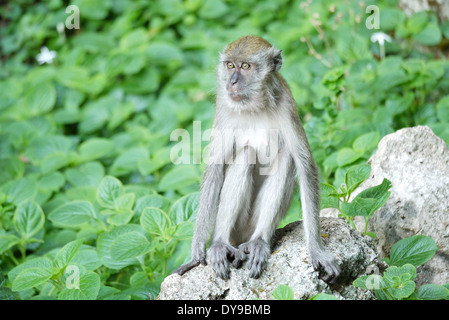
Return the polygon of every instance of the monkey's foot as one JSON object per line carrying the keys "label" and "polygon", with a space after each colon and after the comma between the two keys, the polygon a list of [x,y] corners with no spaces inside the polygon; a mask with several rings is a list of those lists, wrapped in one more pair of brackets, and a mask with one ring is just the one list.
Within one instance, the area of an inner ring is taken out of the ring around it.
{"label": "monkey's foot", "polygon": [[[229,267],[229,260],[238,261],[240,254],[238,250],[229,244],[222,242],[214,242],[209,249],[209,261],[213,269],[218,276],[223,279],[228,279],[230,270]],[[235,265],[239,263],[234,264]]]}
{"label": "monkey's foot", "polygon": [[335,258],[331,253],[326,250],[322,250],[320,251],[315,251],[314,253],[310,253],[310,256],[314,269],[318,271],[320,268],[324,269],[325,274],[322,279],[324,281],[331,284],[335,283],[340,274],[340,268]]}
{"label": "monkey's foot", "polygon": [[254,278],[258,278],[264,270],[266,266],[269,257],[271,253],[270,247],[268,243],[262,239],[258,239],[254,240],[244,243],[239,246],[239,250],[246,254],[249,254],[248,264],[248,268],[250,271],[250,277]]}

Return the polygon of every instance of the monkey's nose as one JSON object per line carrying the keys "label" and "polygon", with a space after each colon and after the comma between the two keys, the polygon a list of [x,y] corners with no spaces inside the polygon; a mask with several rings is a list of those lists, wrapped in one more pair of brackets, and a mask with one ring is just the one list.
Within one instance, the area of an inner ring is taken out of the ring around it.
{"label": "monkey's nose", "polygon": [[234,85],[238,82],[239,78],[239,74],[238,72],[234,72],[230,79],[230,83],[233,85]]}

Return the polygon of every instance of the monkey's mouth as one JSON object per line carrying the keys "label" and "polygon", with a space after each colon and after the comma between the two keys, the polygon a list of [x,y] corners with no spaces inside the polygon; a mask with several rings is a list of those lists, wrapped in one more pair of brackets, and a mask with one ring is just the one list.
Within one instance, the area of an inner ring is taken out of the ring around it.
{"label": "monkey's mouth", "polygon": [[229,92],[229,94],[230,98],[234,101],[240,101],[244,99],[244,95],[240,94],[236,92]]}

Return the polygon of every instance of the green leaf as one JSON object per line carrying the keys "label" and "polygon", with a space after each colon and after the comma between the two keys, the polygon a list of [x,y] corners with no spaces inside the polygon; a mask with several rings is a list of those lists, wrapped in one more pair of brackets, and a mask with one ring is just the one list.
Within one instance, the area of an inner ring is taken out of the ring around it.
{"label": "green leaf", "polygon": [[37,192],[37,184],[34,179],[26,178],[22,178],[22,179],[11,181],[2,186],[0,190],[2,192],[16,205],[18,205],[22,202],[26,200],[32,199],[36,196]]}
{"label": "green leaf", "polygon": [[25,166],[23,162],[17,157],[6,157],[8,158],[1,159],[0,162],[0,166],[2,169],[0,172],[0,185],[12,180],[17,179],[19,179],[23,177],[25,170]]}
{"label": "green leaf", "polygon": [[320,194],[321,199],[320,206],[321,204],[321,209],[328,208],[334,208],[339,209],[339,199],[330,194],[334,194],[338,192],[336,188],[334,186],[327,184],[321,184],[321,196]]}
{"label": "green leaf", "polygon": [[342,213],[348,216],[359,216],[370,217],[373,213],[384,205],[390,196],[391,181],[384,179],[382,184],[367,189],[358,194],[350,203],[344,202],[341,205]]}
{"label": "green leaf", "polygon": [[40,285],[46,282],[52,275],[48,270],[35,267],[31,267],[24,270],[17,275],[12,284],[12,291],[20,291],[29,289]]}
{"label": "green leaf", "polygon": [[379,275],[374,274],[372,275],[365,275],[358,278],[353,282],[353,286],[369,290],[378,290],[388,288],[390,287],[390,284]]}
{"label": "green leaf", "polygon": [[102,266],[102,263],[99,258],[97,252],[94,248],[81,248],[75,255],[73,259],[72,258],[71,263],[75,264],[79,264],[86,268],[89,271],[93,271]]}
{"label": "green leaf", "polygon": [[413,36],[414,39],[418,42],[423,45],[432,46],[437,45],[441,42],[442,38],[441,30],[440,29],[437,23],[431,22],[427,24],[425,28],[418,33]]}
{"label": "green leaf", "polygon": [[439,101],[436,106],[437,111],[437,115],[441,122],[442,121],[443,122],[448,121],[449,117],[449,96],[446,96]]}
{"label": "green leaf", "polygon": [[371,170],[371,166],[368,164],[362,164],[350,167],[346,173],[345,178],[345,183],[350,193],[351,193],[364,181],[369,177]]}
{"label": "green leaf", "polygon": [[428,21],[428,17],[426,12],[424,11],[419,11],[421,12],[414,13],[408,20],[406,24],[407,29],[410,33],[415,34],[419,32],[424,29]]}
{"label": "green leaf", "polygon": [[369,217],[370,213],[369,208],[375,207],[376,199],[370,199],[358,198],[360,199],[355,199],[351,202],[350,203],[345,201],[341,203],[340,208],[342,213],[346,216],[358,216]]}
{"label": "green leaf", "polygon": [[167,229],[171,226],[171,222],[169,217],[165,212],[158,208],[148,207],[144,209],[140,218],[140,222],[143,229],[151,234],[156,235],[164,236]]}
{"label": "green leaf", "polygon": [[173,237],[179,240],[190,240],[192,237],[194,229],[194,224],[189,221],[187,221],[181,223],[177,225],[176,226],[175,233],[174,231]]}
{"label": "green leaf", "polygon": [[110,140],[102,138],[93,138],[86,141],[79,145],[78,149],[80,154],[83,161],[89,161],[101,158],[110,154],[114,147],[114,144]]}
{"label": "green leaf", "polygon": [[355,140],[353,144],[353,148],[357,153],[361,153],[362,154],[368,151],[370,151],[376,147],[380,139],[380,135],[378,131],[374,131],[365,134],[359,137]]}
{"label": "green leaf", "polygon": [[149,151],[145,148],[139,147],[137,148],[132,148],[123,152],[116,158],[111,167],[110,172],[112,175],[119,176],[127,174],[138,170],[138,162],[144,159],[149,159]]}
{"label": "green leaf", "polygon": [[112,1],[96,0],[77,0],[72,3],[77,5],[81,14],[84,12],[84,16],[89,20],[96,20],[101,21],[106,18],[110,9],[112,5]]}
{"label": "green leaf", "polygon": [[206,0],[204,4],[199,11],[199,15],[201,18],[208,19],[217,19],[221,17],[226,14],[228,10],[228,6],[227,5],[224,1],[220,0]]}
{"label": "green leaf", "polygon": [[39,180],[39,189],[43,189],[52,192],[57,191],[64,185],[65,181],[65,177],[62,173],[58,172],[55,172],[43,177]]}
{"label": "green leaf", "polygon": [[177,165],[163,176],[159,184],[158,188],[160,191],[164,191],[179,190],[184,187],[188,186],[196,182],[199,182],[200,178],[200,174],[198,166],[190,165]]}
{"label": "green leaf", "polygon": [[310,298],[310,300],[339,300],[338,298],[333,295],[324,293],[319,293]]}
{"label": "green leaf", "polygon": [[404,265],[408,263],[416,267],[426,262],[432,258],[435,254],[436,250],[438,250],[434,240],[430,237],[422,235],[417,235],[406,238],[399,241],[392,247],[390,255],[390,265],[395,266],[400,266]]}
{"label": "green leaf", "polygon": [[134,209],[136,216],[140,216],[143,210],[147,207],[155,207],[164,210],[169,207],[170,203],[170,200],[158,194],[150,194],[139,198],[136,202]]}
{"label": "green leaf", "polygon": [[152,245],[142,233],[135,231],[131,232],[122,234],[116,238],[113,242],[111,246],[111,255],[112,259],[119,261],[126,259],[134,258],[145,254],[152,250],[154,246]]}
{"label": "green leaf", "polygon": [[14,292],[9,288],[1,286],[0,287],[0,300],[20,300],[20,297],[18,293]]}
{"label": "green leaf", "polygon": [[160,82],[160,74],[158,69],[149,68],[137,74],[128,77],[123,81],[122,87],[127,93],[136,94],[143,94],[155,92],[159,88]]}
{"label": "green leaf", "polygon": [[14,281],[19,274],[23,271],[31,268],[35,268],[46,271],[47,272],[53,274],[58,271],[57,270],[53,270],[53,266],[52,262],[49,258],[45,257],[38,257],[36,258],[31,258],[23,263],[15,267],[8,272],[8,277],[11,282],[15,282]]}
{"label": "green leaf", "polygon": [[84,187],[75,187],[71,188],[66,191],[66,194],[69,200],[73,200],[74,201],[78,200],[83,201],[87,201],[91,203],[95,203],[96,201],[96,196],[97,188],[93,187],[89,187],[88,186]]}
{"label": "green leaf", "polygon": [[349,148],[342,148],[339,152],[338,150],[337,159],[338,166],[342,167],[349,164],[353,163],[355,161],[360,158],[360,154],[356,153],[353,149]]}
{"label": "green leaf", "polygon": [[131,210],[122,210],[117,212],[118,211],[114,212],[109,216],[108,215],[107,222],[110,224],[117,226],[124,225],[128,223],[131,219],[133,215],[133,211]]}
{"label": "green leaf", "polygon": [[273,291],[272,296],[274,299],[279,300],[294,300],[294,293],[292,289],[289,286],[281,284]]}
{"label": "green leaf", "polygon": [[[404,275],[405,274],[407,274],[411,276],[405,280],[415,280],[417,274],[416,267],[411,264],[405,264],[399,268],[400,272]],[[403,280],[402,277],[401,280]]]}
{"label": "green leaf", "polygon": [[186,195],[177,200],[170,208],[169,214],[171,221],[175,224],[179,224],[185,221],[189,221],[193,222],[195,219],[199,204],[199,192],[195,192]]}
{"label": "green leaf", "polygon": [[95,300],[99,292],[101,284],[100,277],[97,273],[93,272],[88,272],[80,276],[79,281],[79,288],[73,287],[75,288],[65,288],[59,293],[58,298],[60,300]]}
{"label": "green leaf", "polygon": [[43,174],[48,174],[60,169],[64,167],[68,164],[70,160],[68,155],[66,153],[60,152],[55,152],[51,154],[50,154],[43,159],[41,165],[41,170]]}
{"label": "green leaf", "polygon": [[105,208],[111,209],[115,209],[115,200],[119,198],[124,192],[123,187],[121,181],[114,177],[110,176],[105,176],[101,181],[99,186],[97,190],[97,200],[100,205]]}
{"label": "green leaf", "polygon": [[135,49],[139,47],[145,46],[149,39],[148,32],[143,28],[138,28],[131,31],[123,36],[120,41],[120,49],[123,50],[131,50]]}
{"label": "green leaf", "polygon": [[89,162],[82,165],[77,168],[73,168],[67,169],[65,173],[68,181],[74,186],[79,187],[84,187],[91,186],[96,188],[100,183],[103,177],[105,171],[103,165],[99,162],[93,161],[95,162]]}
{"label": "green leaf", "polygon": [[40,83],[35,86],[28,89],[24,98],[23,102],[28,110],[34,115],[38,115],[46,113],[50,111],[54,107],[56,100],[56,91],[53,84],[50,82],[47,81]]}
{"label": "green leaf", "polygon": [[183,54],[179,47],[171,43],[165,42],[157,42],[155,41],[148,45],[147,50],[147,59],[154,64],[161,66],[167,67],[170,69],[179,68],[177,67],[181,66],[184,60]]}
{"label": "green leaf", "polygon": [[403,299],[409,297],[415,290],[416,286],[414,281],[409,280],[408,282],[402,283],[397,287],[394,287],[390,288],[392,296],[395,298],[399,299]]}
{"label": "green leaf", "polygon": [[62,205],[51,212],[48,217],[52,222],[60,226],[68,228],[79,228],[85,223],[89,221],[96,216],[94,207],[90,202],[84,201],[73,201]]}
{"label": "green leaf", "polygon": [[114,260],[111,255],[111,249],[114,242],[120,235],[136,231],[143,232],[142,228],[137,225],[127,224],[129,225],[124,225],[113,228],[110,232],[104,232],[98,237],[97,242],[97,252],[99,257],[105,266],[109,268],[118,270],[138,262],[135,258],[130,259],[124,259],[120,261]]}
{"label": "green leaf", "polygon": [[20,239],[16,236],[12,234],[1,234],[0,237],[0,254],[4,252],[10,248],[18,243],[19,243]]}
{"label": "green leaf", "polygon": [[67,267],[67,266],[72,260],[79,250],[84,240],[80,239],[79,240],[75,240],[68,243],[62,248],[59,251],[55,257],[53,263],[56,269],[62,270]]}
{"label": "green leaf", "polygon": [[31,200],[26,201],[21,203],[17,208],[14,215],[14,225],[18,233],[25,239],[29,239],[34,235],[41,230],[44,225],[45,220],[45,216],[40,206],[35,202]]}
{"label": "green leaf", "polygon": [[420,300],[438,300],[447,299],[449,296],[449,289],[448,289],[443,286],[435,284],[425,284],[418,288],[416,292],[416,298]]}
{"label": "green leaf", "polygon": [[134,204],[135,198],[135,194],[133,193],[126,193],[122,195],[119,198],[115,199],[115,209],[120,211],[121,210],[131,210]]}

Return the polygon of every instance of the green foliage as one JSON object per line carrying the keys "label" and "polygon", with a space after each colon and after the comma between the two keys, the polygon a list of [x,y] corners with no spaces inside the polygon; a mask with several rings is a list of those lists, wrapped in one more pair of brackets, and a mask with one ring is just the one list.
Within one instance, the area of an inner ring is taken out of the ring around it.
{"label": "green foliage", "polygon": [[352,192],[365,180],[369,177],[371,169],[370,165],[366,164],[361,164],[350,167],[347,171],[345,177],[345,182],[338,190],[331,185],[326,184],[322,184],[321,191],[322,202],[321,205],[322,208],[334,208],[339,210],[340,216],[344,217],[355,229],[354,220],[354,216],[362,216],[365,220],[365,229],[363,233],[375,237],[373,233],[367,231],[369,218],[373,215],[375,211],[382,207],[386,202],[390,196],[391,182],[385,178],[381,184],[362,191],[350,201]]}
{"label": "green foliage", "polygon": [[294,298],[294,293],[292,289],[289,286],[285,285],[280,285],[273,291],[272,295],[273,299],[278,300],[293,300]]}
{"label": "green foliage", "polygon": [[418,235],[400,240],[392,247],[390,257],[385,260],[391,265],[382,276],[378,274],[366,275],[360,277],[353,282],[354,286],[365,289],[374,290],[377,298],[383,300],[401,300],[405,299],[412,300],[434,300],[449,299],[449,291],[447,286],[432,284],[423,285],[416,290],[415,280],[417,274],[416,268],[431,259],[435,254],[438,249],[433,239],[422,235]]}
{"label": "green foliage", "polygon": [[[200,120],[204,131],[213,124],[216,54],[230,41],[248,33],[263,36],[283,50],[284,62],[281,72],[290,85],[323,179],[323,203],[329,207],[338,207],[350,222],[356,213],[368,218],[387,198],[389,183],[365,192],[355,201],[339,206],[366,177],[367,167],[362,165],[371,156],[382,137],[402,127],[427,124],[442,138],[449,142],[448,61],[442,58],[449,34],[449,24],[440,22],[432,12],[421,12],[408,17],[391,1],[371,1],[380,8],[380,31],[365,28],[366,8],[357,1],[271,1],[175,0],[166,1],[126,0],[79,0],[71,2],[80,11],[80,29],[63,28],[71,13],[66,13],[66,2],[59,0],[45,1],[17,0],[1,5],[2,27],[0,31],[0,277],[0,297],[10,299],[50,298],[55,299],[147,299],[156,297],[161,280],[187,259],[198,200],[198,192],[202,166],[193,164],[175,166],[170,160],[170,133],[177,128],[185,128],[193,136],[192,120]],[[387,32],[394,39],[385,45],[385,59],[380,59],[379,44],[370,42],[370,36],[377,31]],[[281,226],[300,218],[300,205],[296,196]],[[57,54],[52,62],[39,65],[36,59],[44,46]],[[347,187],[336,191],[343,182]]]}

